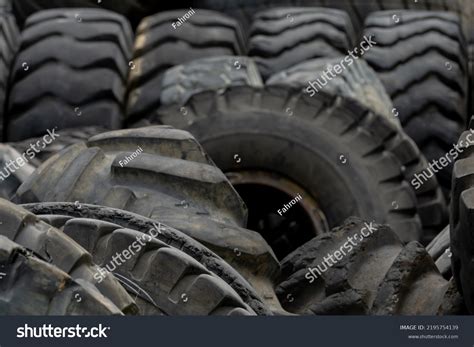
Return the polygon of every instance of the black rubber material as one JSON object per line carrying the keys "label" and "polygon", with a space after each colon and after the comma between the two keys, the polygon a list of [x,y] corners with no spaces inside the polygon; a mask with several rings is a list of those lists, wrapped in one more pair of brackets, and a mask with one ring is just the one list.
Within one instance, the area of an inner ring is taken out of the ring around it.
{"label": "black rubber material", "polygon": [[355,33],[347,13],[338,10],[321,8],[278,8],[260,12],[256,14],[250,31],[249,54],[256,62],[264,79],[276,73],[308,60],[323,57],[336,57],[346,55],[349,49],[353,46],[355,39]]}
{"label": "black rubber material", "polygon": [[[421,1],[387,0],[278,0],[269,2],[262,0],[235,0],[231,1],[223,0],[195,0],[195,6],[219,11],[238,18],[244,25],[244,27],[249,27],[255,13],[274,7],[291,6],[320,6],[340,9],[347,12],[351,17],[354,26],[358,29],[363,28],[364,19],[372,12],[383,10],[408,9],[423,10],[445,10],[454,12],[460,14],[464,13],[463,0],[425,0]],[[398,12],[392,11],[393,15]]]}
{"label": "black rubber material", "polygon": [[0,139],[3,139],[3,132],[7,102],[7,96],[11,66],[19,44],[19,33],[13,16],[0,8]]}
{"label": "black rubber material", "polygon": [[[221,278],[233,288],[243,300],[247,304],[259,315],[271,315],[272,313],[262,301],[245,279],[221,258],[200,243],[194,240],[190,237],[179,231],[163,224],[162,232],[156,238],[174,248],[179,249],[193,258],[206,267],[207,269]],[[112,208],[84,204],[66,203],[39,203],[24,205],[23,207],[38,215],[62,215],[71,217],[95,219],[119,225],[123,228],[131,229],[139,231],[143,233],[147,233],[152,229],[156,229],[156,220],[151,219],[129,212]]]}
{"label": "black rubber material", "polygon": [[[393,105],[391,100],[373,69],[363,60],[356,60],[352,59],[352,64],[348,64],[342,56],[338,58],[327,58],[313,59],[296,65],[273,75],[266,81],[266,85],[281,86],[287,85],[297,89],[301,89],[311,96],[317,92],[308,83],[320,80],[327,83],[326,85],[321,85],[326,93],[333,95],[337,95],[354,100],[376,113],[385,117],[400,127],[400,123],[393,109]],[[338,64],[341,66],[342,73],[336,75],[329,80],[324,78],[324,73],[329,67],[333,67]],[[314,84],[315,87],[319,89],[317,84]]]}
{"label": "black rubber material", "polygon": [[474,315],[474,279],[472,275],[474,270],[474,238],[473,234],[474,208],[474,147],[472,143],[474,136],[472,129],[463,133],[458,142],[463,151],[454,166],[453,173],[453,182],[450,221],[450,247],[452,254],[451,260],[453,273],[454,277],[465,300],[470,313]]}
{"label": "black rubber material", "polygon": [[17,194],[22,203],[34,196],[40,201],[61,201],[100,202],[106,206],[125,209],[152,218],[164,215],[178,215],[182,212],[191,218],[203,216],[231,225],[242,226],[246,225],[247,211],[245,205],[223,174],[213,163],[201,147],[189,133],[167,127],[154,127],[112,131],[92,137],[87,143],[79,143],[54,156],[38,169],[28,182],[18,190]]}
{"label": "black rubber material", "polygon": [[[94,219],[76,218],[58,215],[45,215],[39,217],[48,223],[53,224],[91,253],[95,262],[104,268],[108,269],[121,279],[128,291],[136,294],[141,314],[192,315],[255,315],[254,311],[246,305],[234,290],[226,283],[190,256],[178,249],[170,246],[152,236],[162,232],[162,226],[158,224],[155,230],[149,232],[148,236],[138,231],[123,228],[119,225]],[[113,261],[115,254],[123,254],[122,262],[118,263]]]}
{"label": "black rubber material", "polygon": [[45,134],[46,129],[58,128],[58,130],[75,127],[97,125],[111,129],[120,128],[123,117],[125,86],[129,71],[134,65],[130,62],[132,39],[132,31],[126,19],[115,13],[98,9],[62,9],[38,12],[29,18],[22,33],[20,52],[16,58],[12,74],[12,82],[8,106],[7,137],[8,141],[16,141]]}
{"label": "black rubber material", "polygon": [[[341,65],[342,58],[329,59],[313,60],[297,65],[290,69],[274,75],[267,81],[267,85],[288,85],[297,90],[301,89],[310,96],[317,94],[315,90],[308,85],[309,81],[323,80],[322,73],[326,70],[328,65],[334,65],[344,66],[345,70],[327,83],[324,87],[324,92],[336,97],[337,95],[347,98],[384,117],[394,125],[390,133],[384,135],[386,148],[394,153],[403,166],[403,173],[406,180],[410,182],[414,179],[414,175],[428,168],[428,164],[423,154],[421,154],[415,143],[401,130],[398,114],[394,108],[391,101],[384,88],[374,71],[362,60],[354,60],[352,65]],[[418,208],[424,229],[422,243],[427,245],[447,223],[447,208],[443,193],[435,177],[433,176],[426,181],[421,189],[412,188],[417,197]],[[380,132],[377,128],[374,132]]]}
{"label": "black rubber material", "polygon": [[154,13],[154,10],[158,8],[157,4],[153,4],[154,1],[142,0],[121,0],[117,1],[97,0],[70,0],[66,1],[58,0],[14,0],[13,9],[18,22],[21,24],[25,22],[28,17],[38,11],[57,8],[92,8],[99,9],[101,8],[111,10],[126,16],[135,26],[142,17],[150,13]]}
{"label": "black rubber material", "polygon": [[387,225],[378,225],[355,218],[351,218],[343,225],[310,241],[285,258],[282,263],[282,281],[276,290],[284,307],[291,312],[301,314],[330,314],[411,315],[464,314],[465,310],[460,296],[452,283],[444,279],[438,271],[431,257],[419,243],[413,242],[403,245],[393,231]]}
{"label": "black rubber material", "polygon": [[58,230],[41,221],[34,215],[24,209],[0,198],[0,218],[2,222],[2,227],[0,231],[0,235],[4,236],[26,248],[34,252],[50,263],[68,274],[73,278],[88,282],[95,287],[116,306],[124,313],[129,314],[134,314],[138,313],[138,309],[134,301],[126,292],[117,280],[111,274],[107,274],[100,283],[95,276],[98,271],[98,267],[93,263],[91,255],[73,240],[62,233]]}
{"label": "black rubber material", "polygon": [[438,269],[444,278],[448,279],[452,278],[451,261],[452,253],[450,249],[450,230],[448,225],[426,246],[426,249],[435,262]]}
{"label": "black rubber material", "polygon": [[[218,90],[237,85],[247,85],[255,87],[263,87],[263,83],[257,67],[255,63],[251,58],[239,56],[223,56],[219,57],[203,58],[185,64],[179,65],[169,69],[164,73],[162,81],[160,99],[162,105],[184,105],[192,95],[207,90]],[[180,109],[183,116],[187,115],[187,109]]]}
{"label": "black rubber material", "polygon": [[22,158],[21,154],[11,146],[4,144],[0,144],[0,197],[8,200],[12,198],[18,188],[34,171],[36,167],[29,162],[22,161],[23,165],[16,169],[12,169],[12,165],[18,162],[18,158]]}
{"label": "black rubber material", "polygon": [[[377,72],[393,102],[403,126],[408,135],[412,137],[430,162],[444,156],[449,152],[461,133],[465,128],[467,120],[468,76],[467,55],[460,18],[452,13],[421,11],[399,11],[395,19],[392,11],[373,13],[366,20],[365,35],[373,35],[377,45],[371,48],[364,56],[367,61]],[[437,174],[438,179],[448,195],[451,184],[452,163]]]}
{"label": "black rubber material", "polygon": [[234,56],[244,55],[246,51],[244,38],[240,26],[235,20],[217,12],[200,10],[191,15],[180,27],[173,28],[172,23],[177,22],[177,18],[182,16],[191,10],[176,10],[158,14],[144,19],[138,28],[133,60],[136,68],[131,71],[129,82],[128,116],[136,120],[153,113],[161,101],[156,95],[160,95],[162,75],[167,68],[201,58],[228,55]]}
{"label": "black rubber material", "polygon": [[2,284],[0,288],[0,315],[51,315],[55,316],[72,315],[121,315],[120,310],[86,281],[72,279],[69,275],[35,256],[29,251],[3,236],[0,236],[0,268],[3,273]]}
{"label": "black rubber material", "polygon": [[[174,227],[209,247],[241,272],[259,291],[272,292],[272,280],[278,272],[280,266],[270,248],[258,233],[242,228],[247,222],[247,210],[243,202],[225,176],[214,164],[196,141],[189,133],[167,127],[150,127],[103,133],[92,138],[85,144],[77,144],[54,156],[44,163],[17,192],[17,200],[23,203],[43,201],[77,201],[83,203],[94,203],[130,211],[157,220]],[[273,293],[273,309],[278,310],[277,298]],[[262,278],[266,279],[263,291]],[[89,182],[95,182],[93,187]]]}
{"label": "black rubber material", "polygon": [[[40,164],[69,146],[77,143],[86,141],[90,138],[101,133],[108,131],[108,130],[102,127],[94,126],[88,126],[86,127],[80,127],[61,130],[60,135],[55,141],[41,149],[31,161],[35,166],[39,166]],[[8,144],[23,154],[30,149],[32,144],[36,144],[36,148],[40,146],[36,142],[42,143],[42,136],[37,138],[31,138],[16,142],[14,142]]]}
{"label": "black rubber material", "polygon": [[[186,118],[179,114],[178,107],[165,107],[158,111],[157,116],[148,118],[151,124],[168,124],[188,130],[198,138],[218,166],[225,172],[243,170],[249,168],[276,172],[297,182],[314,197],[325,214],[330,226],[336,226],[352,215],[358,215],[371,220],[389,222],[404,241],[419,240],[422,235],[420,216],[428,236],[441,229],[446,223],[446,207],[436,180],[432,180],[419,190],[417,204],[414,191],[408,180],[413,178],[408,174],[426,165],[413,143],[385,118],[374,114],[352,100],[320,93],[312,97],[301,94],[299,89],[267,86],[265,90],[239,86],[229,88],[224,92],[205,92],[194,95],[185,106],[188,111]],[[234,161],[235,152],[243,159],[239,164]]]}

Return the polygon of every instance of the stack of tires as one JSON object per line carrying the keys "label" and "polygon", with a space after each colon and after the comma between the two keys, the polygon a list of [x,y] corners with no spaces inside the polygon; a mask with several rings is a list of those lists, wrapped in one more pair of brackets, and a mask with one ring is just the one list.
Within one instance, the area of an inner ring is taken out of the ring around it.
{"label": "stack of tires", "polygon": [[[474,314],[474,293],[469,205],[471,162],[469,115],[471,98],[468,38],[469,4],[459,1],[427,1],[406,6],[400,1],[291,1],[264,2],[243,0],[231,3],[209,0],[162,6],[145,0],[128,0],[119,5],[83,0],[71,2],[32,0],[0,1],[0,115],[4,144],[0,149],[0,220],[0,265],[6,285],[0,287],[0,314],[264,315],[281,314]],[[329,266],[325,255],[341,253],[345,255]]]}

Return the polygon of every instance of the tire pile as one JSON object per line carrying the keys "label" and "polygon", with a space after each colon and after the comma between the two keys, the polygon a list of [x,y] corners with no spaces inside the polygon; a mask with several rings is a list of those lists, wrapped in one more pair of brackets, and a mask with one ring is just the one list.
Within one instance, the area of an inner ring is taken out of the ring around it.
{"label": "tire pile", "polygon": [[[469,144],[474,127],[472,112],[472,6],[468,1],[320,0],[231,1],[206,0],[160,5],[147,0],[103,1],[0,0],[0,111],[2,144],[0,151],[0,315],[449,315],[474,314],[474,151]],[[309,93],[308,85],[343,60],[353,60],[318,92]],[[433,172],[433,162],[451,153],[453,146],[458,150],[447,166]],[[377,44],[355,57],[348,53],[369,37]],[[348,252],[328,266],[327,259],[344,249]],[[366,228],[376,231],[349,245]],[[417,186],[414,182],[421,174],[427,178]]]}

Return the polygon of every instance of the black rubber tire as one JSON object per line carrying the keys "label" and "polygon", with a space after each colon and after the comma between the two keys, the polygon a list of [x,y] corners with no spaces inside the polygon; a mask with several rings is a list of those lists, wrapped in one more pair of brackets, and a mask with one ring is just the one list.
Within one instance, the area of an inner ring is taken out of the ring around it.
{"label": "black rubber tire", "polygon": [[9,166],[19,158],[21,158],[21,154],[11,146],[4,144],[0,144],[0,197],[9,200],[12,198],[18,188],[34,171],[36,167],[27,162],[16,170],[9,170]]}
{"label": "black rubber tire", "polygon": [[20,35],[13,16],[0,8],[0,140],[3,139],[3,131],[6,107],[7,105],[7,95],[11,65],[19,45],[19,35]]}
{"label": "black rubber tire", "polygon": [[16,141],[41,135],[48,129],[58,128],[58,130],[75,127],[96,125],[112,129],[121,127],[123,116],[126,80],[129,72],[132,40],[132,31],[126,19],[119,15],[105,10],[93,9],[62,9],[43,11],[35,14],[28,19],[22,34],[20,51],[15,61],[12,74],[12,82],[8,106],[7,137],[9,141]]}
{"label": "black rubber tire", "polygon": [[127,17],[134,26],[138,24],[139,20],[145,16],[156,11],[159,7],[163,7],[163,5],[159,6],[152,1],[144,0],[121,0],[113,1],[101,0],[100,2],[97,0],[70,0],[66,1],[60,0],[14,0],[13,9],[18,22],[22,24],[26,21],[28,17],[38,11],[57,8],[91,8],[98,9],[102,8],[117,12]]}
{"label": "black rubber tire", "polygon": [[125,314],[134,314],[138,313],[138,309],[134,301],[127,293],[117,280],[110,274],[105,275],[103,280],[99,282],[94,276],[98,271],[98,266],[93,263],[91,255],[72,239],[60,232],[60,231],[41,221],[35,216],[26,210],[0,198],[0,218],[2,221],[2,227],[0,231],[0,235],[4,236],[30,250],[61,270],[67,273],[74,279],[89,283],[94,286],[106,297]]}
{"label": "black rubber tire", "polygon": [[[90,138],[88,142],[74,145],[49,160],[35,172],[33,176],[18,190],[17,195],[20,202],[59,201],[76,201],[89,203],[95,201],[105,206],[120,208],[152,218],[168,218],[172,215],[178,219],[185,214],[190,218],[202,216],[230,225],[245,226],[247,217],[246,207],[225,176],[214,164],[194,138],[189,133],[167,127],[155,127],[110,131]],[[93,186],[89,182],[96,182]]]}
{"label": "black rubber tire", "polygon": [[121,315],[120,310],[109,300],[102,295],[88,282],[73,279],[67,274],[56,267],[40,259],[24,248],[5,237],[0,236],[0,267],[4,273],[0,290],[0,315],[42,315],[52,315],[56,316],[69,315]]}
{"label": "black rubber tire", "polygon": [[[162,231],[156,238],[172,247],[179,249],[199,262],[206,267],[206,269],[220,277],[233,288],[244,301],[248,305],[259,315],[271,315],[271,312],[258,296],[255,291],[241,275],[225,261],[200,243],[181,232],[166,225],[163,225]],[[94,219],[119,225],[123,228],[135,230],[143,233],[147,233],[152,229],[156,229],[156,220],[150,219],[127,211],[111,208],[84,204],[70,203],[37,203],[22,206],[37,215],[62,215],[70,217]],[[255,262],[251,264],[255,267]]]}
{"label": "black rubber tire", "polygon": [[308,60],[316,58],[344,56],[351,49],[355,41],[355,34],[349,16],[344,11],[322,8],[279,8],[262,11],[256,14],[250,31],[249,54],[256,62],[264,79],[276,73]]}
{"label": "black rubber tire", "polygon": [[438,271],[432,259],[423,247],[415,241],[404,246],[389,226],[372,224],[356,218],[351,218],[343,225],[310,241],[285,258],[282,263],[282,281],[276,289],[282,304],[288,311],[299,314],[323,314],[417,315],[462,314],[465,310],[460,296],[452,282],[446,281]]}
{"label": "black rubber tire", "polygon": [[[48,145],[39,152],[35,156],[30,162],[37,167],[42,163],[54,155],[60,152],[69,146],[77,143],[86,141],[90,138],[101,133],[110,131],[102,127],[94,126],[90,126],[86,127],[80,127],[62,130],[59,137],[55,141]],[[30,148],[31,144],[35,144],[38,141],[42,142],[42,136],[37,138],[31,138],[17,142],[7,143],[21,153],[25,153]]]}
{"label": "black rubber tire", "polygon": [[[390,133],[385,135],[386,143],[386,148],[393,152],[404,167],[403,174],[406,180],[410,182],[416,174],[428,168],[428,163],[415,144],[403,131],[398,120],[398,114],[393,107],[392,103],[383,86],[374,71],[362,60],[355,60],[353,64],[349,66],[339,75],[324,86],[324,91],[334,97],[339,95],[359,103],[371,111],[384,117],[394,125],[394,129]],[[434,238],[447,222],[447,208],[443,193],[434,175],[427,181],[422,189],[416,189],[412,186],[413,190],[417,197],[419,214],[424,228],[422,243],[426,244]],[[310,92],[310,96],[315,93],[308,85],[309,81],[316,79],[325,70],[327,65],[335,65],[341,62],[340,58],[333,59],[318,59],[299,64],[290,69],[274,75],[267,81],[267,85],[283,86],[288,85],[298,90],[302,88],[306,93]]]}
{"label": "black rubber tire", "polygon": [[[186,132],[165,127],[148,127],[148,128],[125,130],[105,133],[91,138],[88,142],[73,146],[44,163],[17,192],[17,200],[23,203],[45,201],[75,201],[98,204],[127,210],[165,223],[196,239],[220,255],[240,272],[272,306],[273,311],[282,310],[273,291],[273,282],[279,271],[279,263],[263,238],[257,233],[243,228],[247,221],[247,208],[225,176],[215,165],[192,136]],[[139,148],[144,151],[129,162],[124,160]],[[95,182],[94,187],[88,182]]]}
{"label": "black rubber tire", "polygon": [[[365,35],[373,35],[377,45],[372,48],[363,56],[376,71],[392,99],[402,124],[408,135],[414,139],[420,149],[429,161],[437,160],[451,150],[466,125],[467,119],[468,78],[467,55],[460,19],[457,15],[450,13],[434,12],[398,11],[398,21],[394,20],[392,11],[373,13],[366,21]],[[438,179],[448,196],[451,184],[452,163],[437,174]]]}
{"label": "black rubber tire", "polygon": [[131,71],[129,82],[128,117],[137,120],[154,112],[161,100],[156,96],[160,94],[162,76],[165,70],[171,67],[201,58],[227,55],[236,56],[245,55],[246,51],[244,38],[240,26],[235,20],[217,12],[202,10],[197,11],[183,24],[175,30],[171,24],[186,12],[182,10],[161,13],[144,19],[138,28],[133,60],[136,68]]}
{"label": "black rubber tire", "polygon": [[472,129],[463,133],[458,142],[463,151],[454,166],[453,173],[453,182],[451,206],[450,221],[450,247],[452,254],[451,260],[453,275],[464,298],[467,306],[471,314],[474,314],[474,279],[472,275],[474,270],[474,235],[472,230],[474,205],[474,146],[468,142],[474,135]]}
{"label": "black rubber tire", "polygon": [[[198,59],[185,64],[179,65],[169,69],[165,72],[162,79],[160,99],[161,105],[184,105],[192,95],[207,90],[219,90],[238,85],[247,85],[258,88],[263,86],[263,82],[257,68],[256,64],[251,58],[239,56],[222,56],[216,57]],[[183,116],[187,114],[186,109],[181,109]]]}
{"label": "black rubber tire", "polygon": [[443,276],[445,278],[450,280],[453,276],[452,272],[451,261],[452,253],[450,249],[450,230],[448,224],[426,247],[426,249],[435,262],[436,265],[439,271]]}
{"label": "black rubber tire", "polygon": [[358,29],[363,28],[364,19],[372,12],[383,10],[408,9],[425,10],[443,10],[455,12],[459,14],[464,13],[463,0],[426,0],[414,2],[415,1],[391,0],[279,0],[270,2],[263,0],[235,0],[231,1],[223,0],[195,0],[195,6],[214,10],[228,14],[237,18],[244,24],[244,27],[249,27],[253,16],[256,12],[274,7],[291,6],[320,6],[340,9],[346,11],[351,17],[354,26]]}
{"label": "black rubber tire", "polygon": [[[357,102],[392,122],[400,128],[400,123],[394,110],[392,102],[390,98],[387,94],[376,73],[364,60],[353,60],[353,64],[349,65],[343,65],[346,69],[340,74],[338,74],[324,85],[324,91],[329,94],[334,95],[339,95]],[[328,66],[333,66],[340,63],[344,60],[344,56],[337,58],[322,58],[309,60],[277,73],[271,76],[266,80],[266,85],[271,86],[283,86],[287,85],[311,95],[315,93],[308,83],[322,77]]]}
{"label": "black rubber tire", "polygon": [[[177,127],[189,130],[198,138],[216,163],[224,172],[244,170],[248,168],[271,171],[287,177],[302,186],[316,199],[326,216],[330,227],[339,224],[350,215],[359,214],[367,218],[391,223],[405,241],[419,239],[422,232],[414,194],[402,176],[401,165],[394,154],[387,152],[383,144],[391,139],[388,134],[397,135],[393,125],[382,117],[377,116],[356,104],[339,96],[333,97],[321,93],[313,97],[302,95],[299,91],[281,87],[268,87],[264,90],[238,86],[229,88],[224,92],[205,92],[194,95],[185,106],[189,112],[186,118],[178,116],[176,107],[161,108],[156,116],[149,119],[151,123],[172,124]],[[238,165],[234,160],[234,153],[238,153],[242,160]],[[350,166],[340,162],[343,155]],[[333,204],[333,198],[345,196]],[[357,181],[356,185],[348,184]]]}
{"label": "black rubber tire", "polygon": [[[255,315],[254,311],[247,305],[243,301],[233,289],[219,277],[209,271],[195,259],[178,249],[174,248],[159,240],[150,236],[135,230],[125,229],[116,224],[95,219],[77,218],[58,215],[44,215],[39,217],[46,222],[52,224],[77,242],[93,255],[94,261],[103,268],[112,264],[113,255],[119,254],[128,249],[139,239],[143,242],[134,246],[130,258],[119,266],[114,263],[115,270],[110,270],[116,275],[123,279],[124,285],[131,283],[136,284],[129,289],[132,293],[135,286],[146,292],[149,295],[136,294],[141,314],[192,315]],[[157,223],[156,234],[161,233],[162,226]]]}

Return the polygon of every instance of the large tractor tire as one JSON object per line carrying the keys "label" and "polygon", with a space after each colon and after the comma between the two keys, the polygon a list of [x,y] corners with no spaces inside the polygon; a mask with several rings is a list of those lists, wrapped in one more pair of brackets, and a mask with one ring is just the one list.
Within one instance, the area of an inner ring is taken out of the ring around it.
{"label": "large tractor tire", "polygon": [[[244,303],[237,293],[225,282],[219,277],[208,270],[196,260],[177,248],[171,247],[153,236],[160,234],[164,227],[160,225],[146,234],[136,230],[126,229],[119,225],[97,219],[83,218],[77,218],[61,215],[40,215],[39,218],[54,225],[89,251],[93,256],[94,261],[106,271],[112,272],[116,276],[123,279],[124,286],[132,293],[136,293],[137,300],[141,314],[192,315],[255,315],[254,311]],[[122,254],[125,261],[118,263],[113,261],[115,254]]]}
{"label": "large tractor tire", "polygon": [[[393,102],[405,131],[413,139],[429,161],[437,161],[449,153],[467,124],[468,86],[468,70],[466,46],[459,17],[451,13],[423,11],[399,11],[396,16],[390,10],[371,14],[366,21],[365,35],[372,35],[377,44],[364,55],[365,59],[378,74]],[[430,173],[421,173],[426,176],[436,173],[439,181],[448,195],[450,189],[452,166],[457,157],[450,154],[448,166],[441,166],[436,163]]]}
{"label": "large tractor tire", "polygon": [[214,11],[200,10],[190,15],[186,22],[177,27],[177,17],[183,16],[183,10],[160,13],[144,19],[138,27],[133,59],[135,67],[131,73],[129,81],[128,117],[137,120],[155,111],[160,102],[161,80],[165,70],[177,65],[201,58],[228,55],[246,55],[246,46],[242,31],[238,23],[233,19]]}
{"label": "large tractor tire", "polygon": [[95,278],[95,274],[99,272],[98,266],[93,263],[91,255],[72,239],[62,233],[48,224],[40,220],[28,211],[0,198],[0,218],[2,222],[2,227],[0,231],[0,235],[6,237],[25,248],[31,251],[66,273],[74,279],[90,283],[90,285],[95,287],[117,307],[125,314],[134,314],[138,313],[138,309],[134,301],[127,293],[116,279],[110,274],[106,274],[100,282]]}
{"label": "large tractor tire", "polygon": [[[268,279],[265,291],[271,292],[274,286],[270,283],[278,273],[279,265],[271,250],[259,234],[243,228],[247,220],[247,209],[225,176],[214,164],[193,137],[188,133],[166,127],[151,127],[110,132],[95,136],[86,143],[77,144],[50,158],[17,190],[16,202],[65,201],[84,203],[93,203],[126,210],[157,220],[178,229],[214,250],[240,271],[253,284],[254,279],[260,283],[262,277]],[[275,306],[277,301],[273,293]],[[95,182],[94,187],[88,182]]]}
{"label": "large tractor tire", "polygon": [[342,57],[332,59],[321,59],[311,60],[274,75],[267,81],[267,85],[278,86],[288,85],[297,90],[303,88],[303,91],[311,96],[317,92],[308,83],[316,81],[323,83],[323,72],[331,66],[345,66],[344,70],[334,78],[326,82],[323,88],[325,92],[335,97],[339,95],[354,102],[358,103],[392,123],[397,131],[386,135],[386,145],[397,157],[403,165],[403,172],[405,179],[411,183],[413,190],[417,197],[418,207],[424,228],[422,243],[426,244],[434,238],[447,222],[447,210],[443,193],[435,176],[429,177],[422,190],[412,183],[416,174],[428,169],[428,163],[415,144],[401,129],[398,114],[384,88],[374,71],[362,60],[354,60],[351,65],[341,65]]}
{"label": "large tractor tire", "polygon": [[457,291],[454,282],[444,279],[436,267],[432,258],[420,244],[414,241],[404,245],[390,227],[352,218],[343,225],[335,229],[330,233],[317,237],[299,248],[282,261],[282,281],[278,286],[277,291],[283,306],[292,313],[325,315],[329,314],[384,315],[431,315],[464,314],[465,310],[461,297]]}
{"label": "large tractor tire", "polygon": [[2,284],[0,288],[0,315],[42,315],[62,316],[67,315],[121,315],[121,311],[108,299],[101,294],[89,282],[71,278],[68,274],[34,255],[28,250],[3,236],[0,236],[0,268],[2,272]]}
{"label": "large tractor tire", "polygon": [[[337,94],[316,93],[313,97],[302,94],[301,90],[285,86],[267,86],[263,89],[244,86],[233,86],[224,90],[212,90],[194,94],[185,105],[169,105],[158,110],[156,115],[148,118],[148,124],[168,124],[188,130],[198,138],[216,163],[228,176],[247,204],[251,212],[248,228],[261,232],[280,258],[284,256],[317,234],[328,231],[351,215],[359,215],[367,219],[391,223],[404,241],[419,240],[422,236],[424,227],[428,236],[433,237],[446,223],[446,205],[435,178],[420,193],[417,201],[409,173],[426,165],[416,147],[401,131],[394,121],[374,113],[355,101]],[[300,193],[303,199],[284,215],[277,212]],[[186,109],[186,116],[180,113]]]}
{"label": "large tractor tire", "polygon": [[[150,15],[159,11],[182,7],[186,7],[188,5],[186,1],[182,0],[175,1],[171,4],[166,4],[162,2],[147,0],[115,0],[111,1],[105,0],[20,0],[13,0],[13,9],[18,22],[23,25],[27,18],[38,11],[57,8],[89,8],[98,9],[102,8],[116,12],[126,17],[135,28],[143,17]],[[0,0],[0,3],[5,0]]]}
{"label": "large tractor tire", "polygon": [[125,93],[125,85],[131,65],[130,61],[132,40],[132,31],[127,21],[121,16],[105,10],[93,9],[63,9],[42,11],[28,18],[22,33],[20,50],[15,60],[12,75],[12,82],[8,104],[7,137],[8,141],[16,141],[42,135],[49,129],[55,128],[59,131],[69,128],[95,125],[113,129],[121,127],[123,117]]}
{"label": "large tractor tire", "polygon": [[355,43],[355,33],[347,13],[338,10],[321,8],[278,8],[260,12],[255,16],[254,21],[250,30],[249,55],[254,58],[264,79],[276,73],[308,60],[316,58],[345,56]]}
{"label": "large tractor tire", "polygon": [[[89,220],[88,224],[91,230],[86,231],[91,235],[97,235],[95,228],[99,227],[102,232],[110,233],[117,229],[117,225],[123,229],[129,229],[150,235],[152,231],[160,230],[155,239],[166,244],[173,249],[179,249],[203,265],[206,269],[219,277],[229,284],[248,306],[259,315],[271,314],[271,312],[244,278],[232,267],[225,261],[200,243],[181,232],[153,219],[148,218],[126,211],[113,208],[77,203],[52,203],[35,203],[22,206],[52,224],[63,229],[69,228],[68,223],[71,223],[71,234],[79,234],[73,231],[72,225],[80,220],[81,228],[85,233],[87,224],[83,219]],[[235,251],[234,258],[239,257],[239,253]],[[245,259],[243,247],[242,255]],[[95,241],[88,239],[91,243]],[[84,240],[84,236],[80,236]]]}
{"label": "large tractor tire", "polygon": [[262,0],[237,0],[233,1],[219,0],[195,0],[195,6],[203,8],[210,9],[225,13],[238,19],[244,24],[244,27],[250,27],[254,13],[274,7],[291,6],[320,6],[339,9],[345,11],[349,14],[356,29],[362,29],[365,18],[372,12],[383,10],[391,10],[393,14],[397,13],[395,10],[407,9],[449,11],[459,14],[464,14],[464,0],[433,0],[413,1],[391,0],[279,0],[270,2]]}
{"label": "large tractor tire", "polygon": [[13,16],[7,12],[3,11],[0,7],[0,139],[3,139],[3,127],[5,119],[7,96],[11,66],[19,44],[19,33]]}

